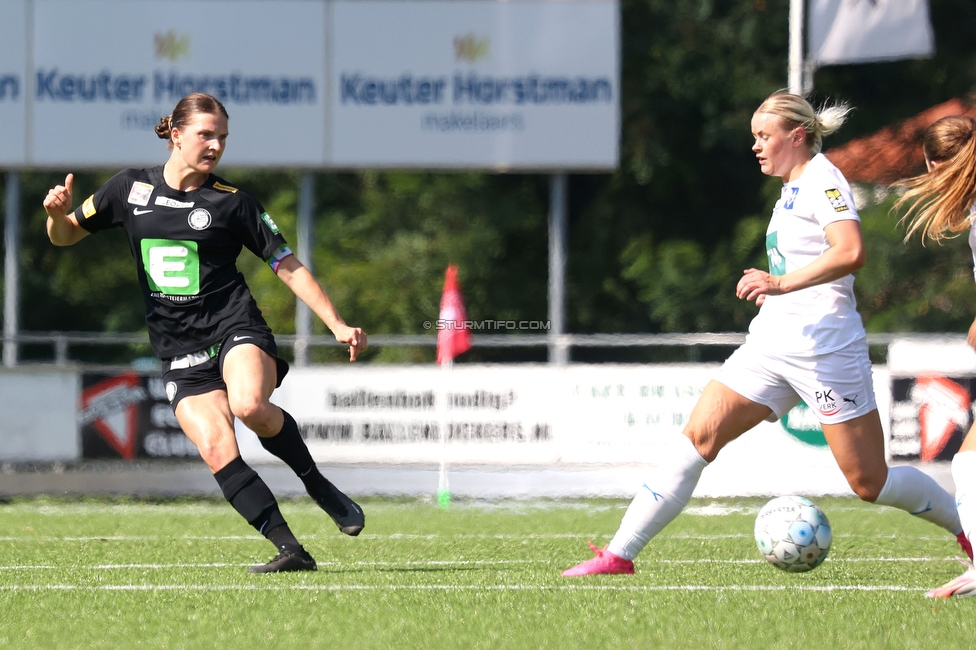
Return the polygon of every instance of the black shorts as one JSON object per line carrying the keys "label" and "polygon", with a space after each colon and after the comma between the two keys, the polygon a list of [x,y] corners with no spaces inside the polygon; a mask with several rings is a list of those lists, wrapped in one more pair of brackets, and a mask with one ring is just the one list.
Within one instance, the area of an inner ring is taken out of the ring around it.
{"label": "black shorts", "polygon": [[222,375],[225,354],[236,345],[253,344],[274,358],[277,368],[276,388],[280,386],[289,369],[288,363],[277,356],[277,347],[272,332],[268,328],[255,327],[238,329],[227,336],[221,343],[195,353],[162,360],[162,374],[167,396],[174,410],[181,399],[217,390],[227,390]]}

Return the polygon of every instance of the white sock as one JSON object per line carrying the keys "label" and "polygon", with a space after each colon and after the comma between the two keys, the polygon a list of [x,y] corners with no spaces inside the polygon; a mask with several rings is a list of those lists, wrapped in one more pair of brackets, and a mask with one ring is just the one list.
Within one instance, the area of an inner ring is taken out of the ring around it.
{"label": "white sock", "polygon": [[938,525],[956,536],[962,529],[954,498],[936,483],[936,481],[916,468],[908,466],[889,467],[887,480],[875,503],[898,508]]}
{"label": "white sock", "polygon": [[687,437],[679,434],[678,439],[664,451],[660,457],[658,468],[651,477],[640,489],[628,508],[615,535],[606,549],[613,554],[628,560],[634,559],[650,540],[677,516],[688,503],[699,480],[702,471],[708,464]]}
{"label": "white sock", "polygon": [[973,540],[976,533],[976,451],[966,451],[955,454],[951,464],[951,470],[956,492],[956,506],[962,527],[968,539]]}

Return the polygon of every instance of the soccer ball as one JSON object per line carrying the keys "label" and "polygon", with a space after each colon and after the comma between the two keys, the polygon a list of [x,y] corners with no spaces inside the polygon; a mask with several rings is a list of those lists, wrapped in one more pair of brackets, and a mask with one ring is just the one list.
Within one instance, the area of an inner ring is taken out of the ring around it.
{"label": "soccer ball", "polygon": [[821,509],[809,499],[798,496],[782,496],[773,499],[763,506],[756,519],[754,533],[758,547],[767,561],[778,568],[790,572],[803,572],[811,570],[820,565],[826,558],[832,541],[832,532],[827,518]]}

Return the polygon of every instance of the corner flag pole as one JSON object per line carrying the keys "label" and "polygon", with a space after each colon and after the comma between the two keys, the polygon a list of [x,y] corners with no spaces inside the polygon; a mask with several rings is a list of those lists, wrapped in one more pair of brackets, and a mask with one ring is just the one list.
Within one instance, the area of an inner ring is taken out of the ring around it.
{"label": "corner flag pole", "polygon": [[446,410],[447,388],[453,360],[448,360],[442,364],[443,372],[442,387],[438,395],[438,424],[441,445],[438,487],[436,495],[438,505],[443,509],[448,509],[451,500],[447,469],[447,452],[448,426]]}
{"label": "corner flag pole", "polygon": [[454,265],[449,265],[445,275],[445,282],[441,300],[438,324],[437,355],[437,363],[443,366],[444,372],[441,388],[438,392],[437,405],[438,423],[441,442],[441,457],[437,498],[439,506],[446,509],[450,503],[450,494],[447,475],[448,409],[448,392],[451,385],[450,374],[454,358],[471,348],[471,337],[457,275],[458,268]]}

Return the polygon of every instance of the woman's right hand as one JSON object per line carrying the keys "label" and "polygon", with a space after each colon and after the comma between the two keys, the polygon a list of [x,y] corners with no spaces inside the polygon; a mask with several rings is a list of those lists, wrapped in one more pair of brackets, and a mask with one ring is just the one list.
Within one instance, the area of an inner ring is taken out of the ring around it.
{"label": "woman's right hand", "polygon": [[64,185],[58,185],[51,189],[49,191],[43,202],[43,205],[49,217],[56,219],[63,219],[73,205],[72,200],[72,196],[73,174],[69,173],[65,179]]}
{"label": "woman's right hand", "polygon": [[973,324],[970,326],[967,338],[967,342],[972,348],[976,349],[976,320],[974,320]]}
{"label": "woman's right hand", "polygon": [[90,233],[80,226],[71,211],[72,205],[72,198],[73,174],[68,173],[64,185],[58,185],[51,189],[43,201],[43,206],[48,216],[46,227],[50,241],[57,246],[66,246],[74,244]]}

